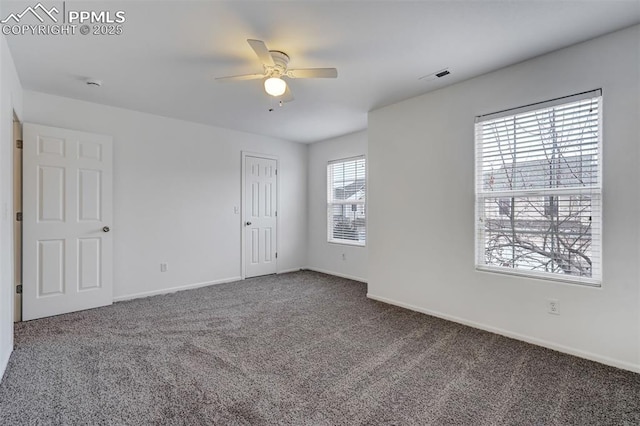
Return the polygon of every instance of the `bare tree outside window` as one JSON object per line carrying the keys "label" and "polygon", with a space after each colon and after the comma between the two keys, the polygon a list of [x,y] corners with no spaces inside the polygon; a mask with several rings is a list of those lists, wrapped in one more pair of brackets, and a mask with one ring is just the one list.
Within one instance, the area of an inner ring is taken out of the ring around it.
{"label": "bare tree outside window", "polygon": [[600,179],[599,172],[600,150],[600,97],[596,96],[523,113],[479,122],[476,127],[478,152],[477,164],[478,236],[478,266],[485,266],[598,279],[600,272]]}

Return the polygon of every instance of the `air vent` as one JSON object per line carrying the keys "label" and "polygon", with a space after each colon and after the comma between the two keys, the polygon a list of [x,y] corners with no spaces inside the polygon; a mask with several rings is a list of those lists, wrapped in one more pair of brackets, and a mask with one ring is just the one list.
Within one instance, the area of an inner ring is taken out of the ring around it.
{"label": "air vent", "polygon": [[441,78],[450,74],[450,72],[448,68],[444,68],[444,69],[439,70],[430,74],[419,77],[418,81],[419,80],[429,81],[434,80],[437,78]]}
{"label": "air vent", "polygon": [[89,79],[85,81],[87,85],[93,87],[99,87],[102,85],[102,81],[93,79]]}

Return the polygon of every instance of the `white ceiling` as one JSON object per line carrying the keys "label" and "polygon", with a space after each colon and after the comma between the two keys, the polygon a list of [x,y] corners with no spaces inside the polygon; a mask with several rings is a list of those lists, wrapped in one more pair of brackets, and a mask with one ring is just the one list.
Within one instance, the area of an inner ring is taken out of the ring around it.
{"label": "white ceiling", "polygon": [[[640,22],[640,0],[524,1],[291,1],[138,1],[66,2],[66,8],[127,12],[122,36],[6,36],[24,88],[114,106],[306,143],[364,129],[370,110],[408,98]],[[224,83],[213,80],[217,76],[262,72],[262,66],[246,41],[247,37],[264,40],[270,49],[285,51],[291,58],[291,68],[338,67],[338,79],[288,80],[296,100],[280,108],[263,92],[260,80]],[[434,82],[417,78],[449,66],[452,74]],[[34,2],[3,2],[2,13],[19,12]],[[98,89],[83,84],[87,76],[103,80],[103,86]],[[63,2],[43,2],[48,6]]]}

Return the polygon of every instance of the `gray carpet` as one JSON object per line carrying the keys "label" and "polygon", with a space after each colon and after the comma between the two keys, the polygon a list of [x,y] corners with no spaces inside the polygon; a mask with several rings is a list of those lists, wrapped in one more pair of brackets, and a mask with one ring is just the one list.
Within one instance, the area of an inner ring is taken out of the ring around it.
{"label": "gray carpet", "polygon": [[244,424],[347,425],[464,425],[640,425],[640,375],[605,366],[367,299],[365,284],[311,272],[302,272],[261,278],[114,304],[113,306],[18,324],[16,328],[16,348],[0,388],[0,425],[82,425],[87,424],[140,425],[240,425]]}

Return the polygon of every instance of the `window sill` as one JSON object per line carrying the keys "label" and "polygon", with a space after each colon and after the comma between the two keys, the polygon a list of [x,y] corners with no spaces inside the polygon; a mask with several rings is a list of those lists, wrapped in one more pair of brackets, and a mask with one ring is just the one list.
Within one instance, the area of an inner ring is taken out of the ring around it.
{"label": "window sill", "polygon": [[344,245],[351,246],[359,247],[363,247],[367,246],[365,242],[356,242],[345,240],[328,240],[327,242],[330,244]]}
{"label": "window sill", "polygon": [[515,269],[486,266],[487,265],[476,265],[476,270],[480,272],[496,273],[503,275],[509,275],[541,280],[560,282],[594,288],[602,288],[602,281],[598,279],[583,277],[576,277],[564,276],[557,274],[546,273],[526,271],[520,271]]}

